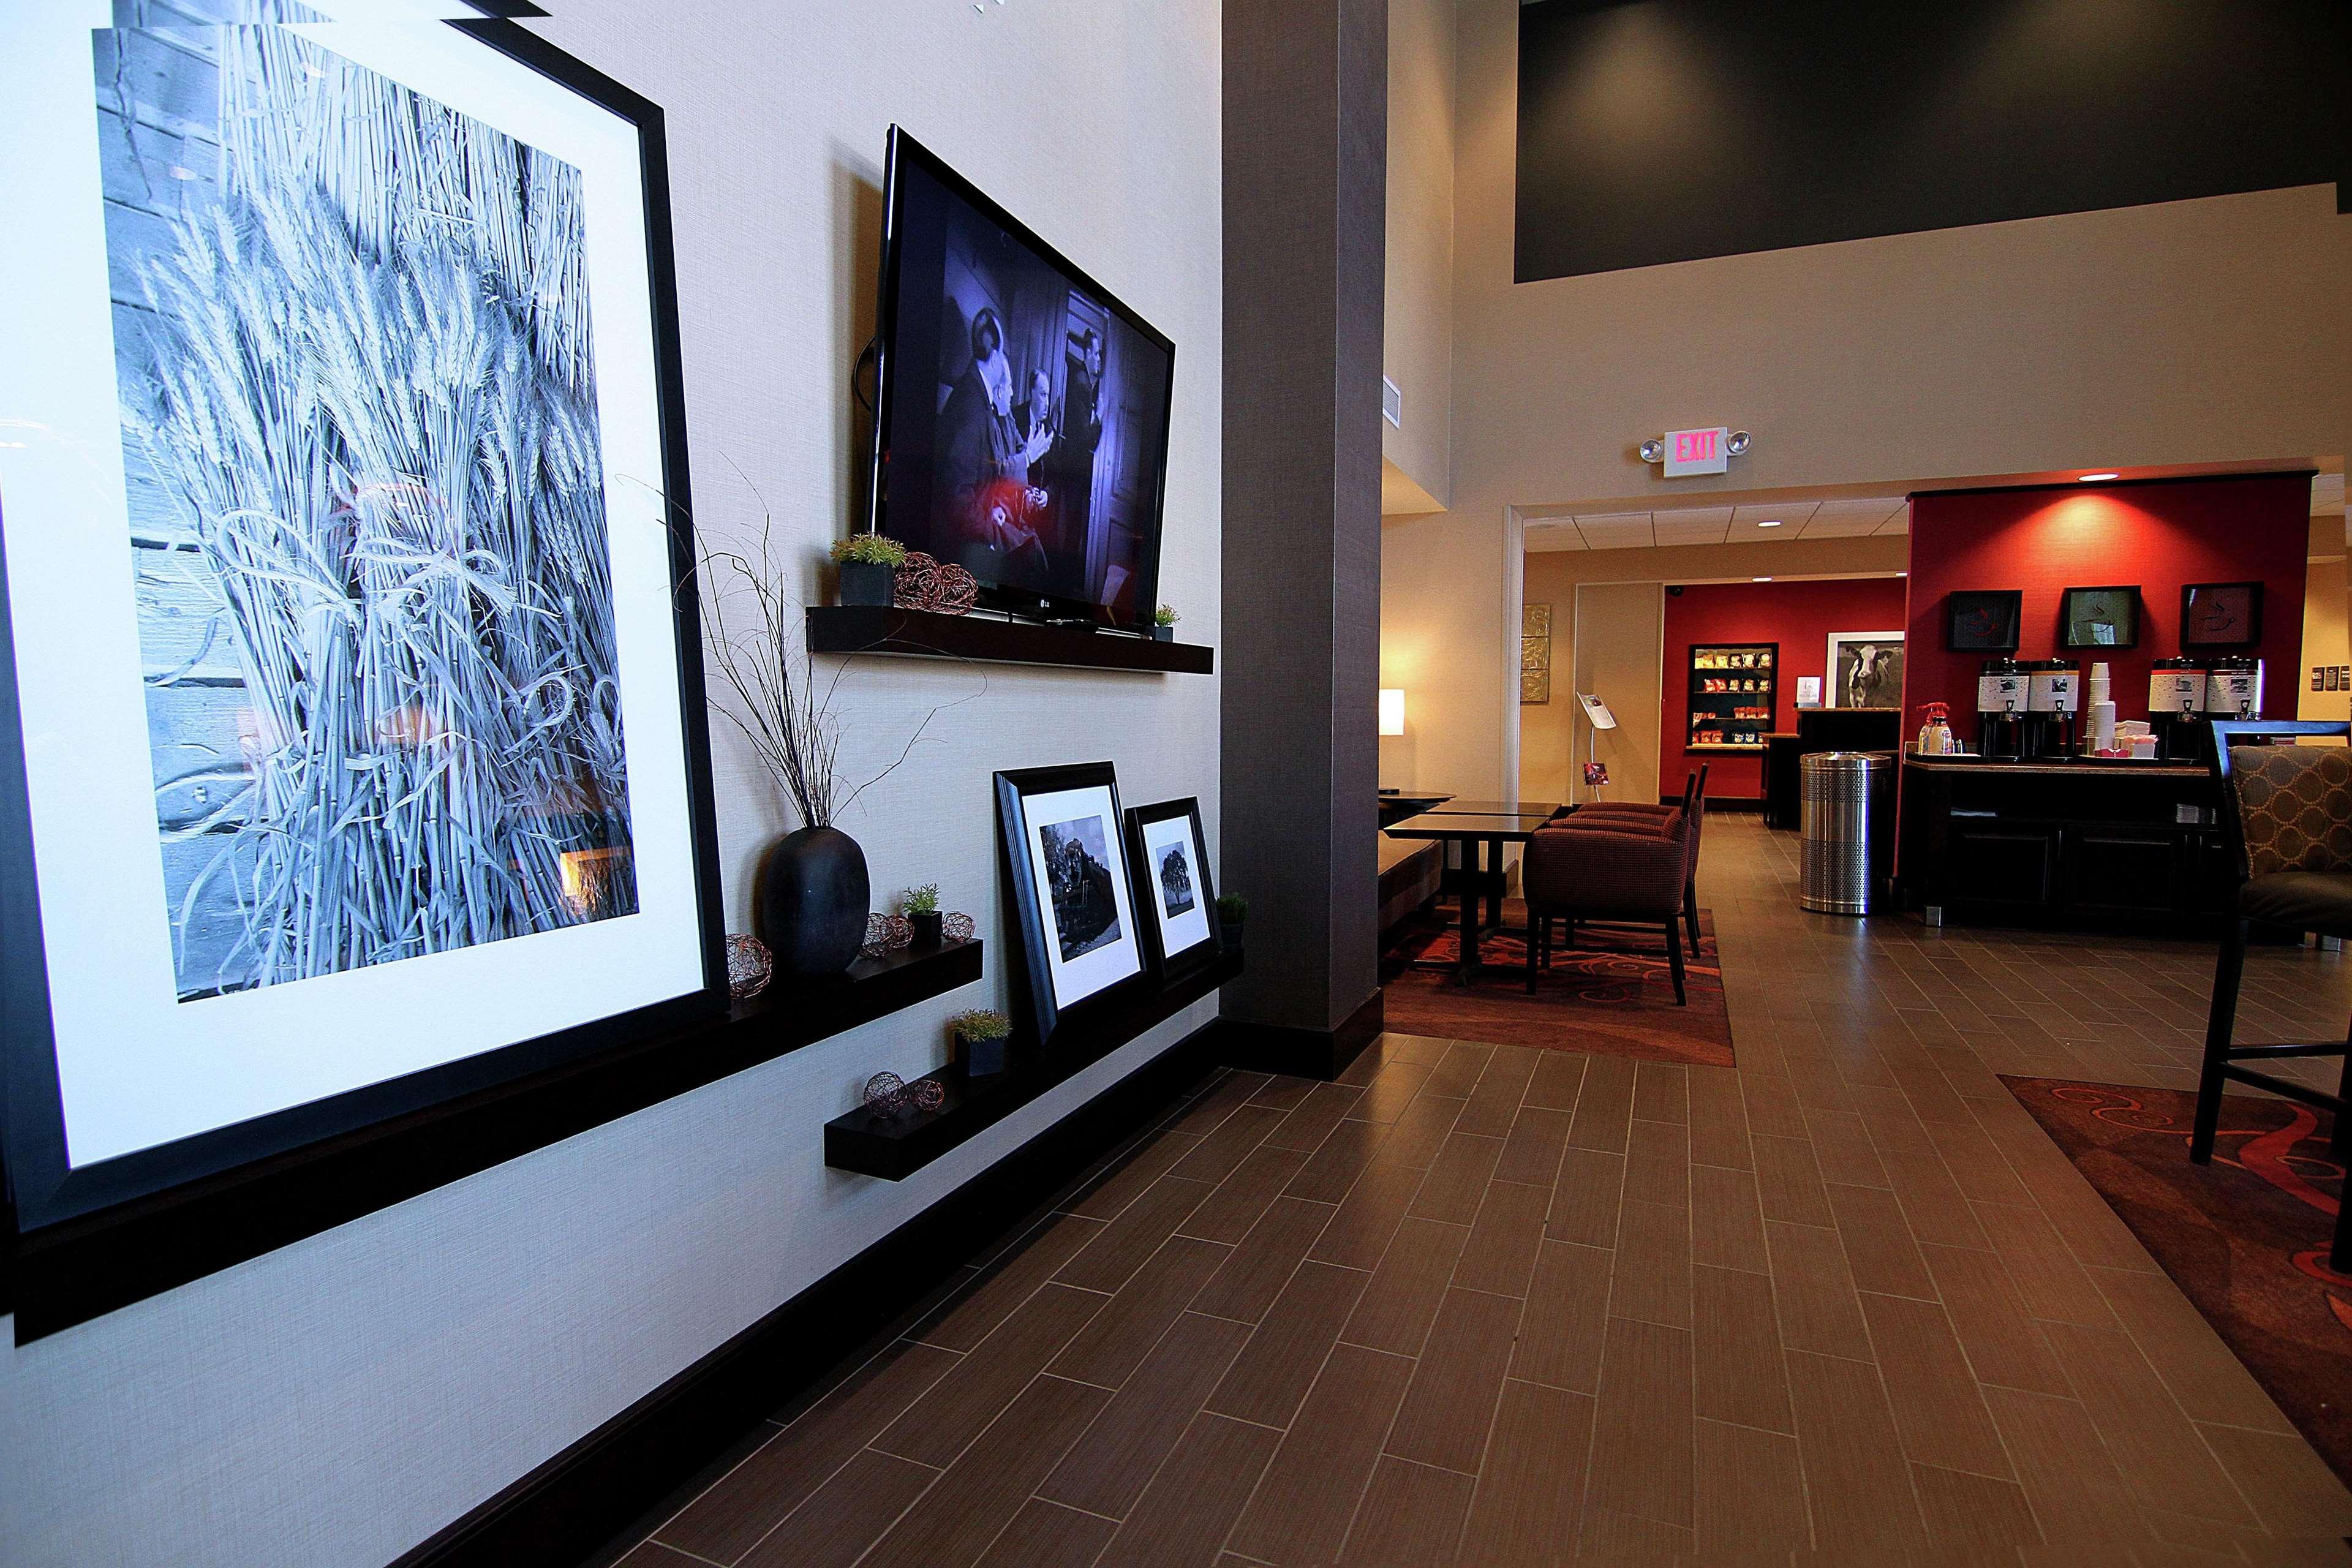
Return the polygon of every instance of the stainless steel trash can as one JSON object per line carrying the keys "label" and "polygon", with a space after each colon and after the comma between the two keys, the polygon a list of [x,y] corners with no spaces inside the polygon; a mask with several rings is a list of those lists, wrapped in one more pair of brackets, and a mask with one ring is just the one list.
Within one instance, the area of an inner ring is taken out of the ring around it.
{"label": "stainless steel trash can", "polygon": [[1883,906],[1880,890],[1892,849],[1895,753],[1883,752],[1831,752],[1808,754],[1801,761],[1802,857],[1800,903],[1811,911],[1865,916]]}

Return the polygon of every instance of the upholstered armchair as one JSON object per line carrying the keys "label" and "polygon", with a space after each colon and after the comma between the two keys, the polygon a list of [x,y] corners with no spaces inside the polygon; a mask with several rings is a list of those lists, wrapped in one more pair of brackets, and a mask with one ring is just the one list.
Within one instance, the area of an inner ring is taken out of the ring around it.
{"label": "upholstered armchair", "polygon": [[1535,990],[1539,970],[1549,963],[1552,921],[1563,918],[1572,931],[1579,923],[1658,925],[1664,929],[1677,1005],[1686,1005],[1681,918],[1684,913],[1696,818],[1677,809],[1661,822],[1616,827],[1595,822],[1578,826],[1574,819],[1543,827],[1531,836],[1523,862],[1523,888],[1528,910],[1528,990]]}
{"label": "upholstered armchair", "polygon": [[1682,806],[1607,802],[1582,807],[1571,813],[1555,816],[1548,826],[1607,827],[1621,831],[1661,830],[1678,815],[1687,817],[1686,860],[1684,890],[1684,916],[1692,954],[1696,955],[1701,941],[1696,893],[1696,877],[1706,815],[1706,764],[1687,776]]}
{"label": "upholstered armchair", "polygon": [[[2352,1047],[2344,1042],[2234,1047],[2234,1017],[2250,926],[2254,921],[2335,937],[2352,937],[2352,751],[2343,746],[2264,743],[2281,738],[2297,741],[2352,735],[2347,723],[2247,721],[2213,723],[2214,763],[2224,837],[2235,875],[2234,904],[2223,932],[2217,965],[2189,1155],[2199,1164],[2210,1161],[2226,1082],[2241,1081],[2334,1113],[2333,1146],[2339,1156],[2351,1152]],[[2341,1057],[2347,1061],[2333,1095],[2245,1064],[2252,1059]],[[2352,1203],[2338,1216],[2330,1262],[2339,1270],[2352,1267]]]}

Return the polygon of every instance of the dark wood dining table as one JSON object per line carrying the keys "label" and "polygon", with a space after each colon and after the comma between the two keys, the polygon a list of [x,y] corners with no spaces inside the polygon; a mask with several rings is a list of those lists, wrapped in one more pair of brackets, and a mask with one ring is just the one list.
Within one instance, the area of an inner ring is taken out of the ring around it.
{"label": "dark wood dining table", "polygon": [[[1527,843],[1557,810],[1557,806],[1538,804],[1508,812],[1476,813],[1448,809],[1425,812],[1383,829],[1391,837],[1459,845],[1463,863],[1457,897],[1460,910],[1460,952],[1456,967],[1461,984],[1470,984],[1483,967],[1478,944],[1484,931],[1500,928],[1505,890],[1505,845]],[[1490,918],[1481,921],[1481,902],[1488,906]],[[1523,973],[1522,966],[1495,966]],[[1430,962],[1428,967],[1450,967]]]}

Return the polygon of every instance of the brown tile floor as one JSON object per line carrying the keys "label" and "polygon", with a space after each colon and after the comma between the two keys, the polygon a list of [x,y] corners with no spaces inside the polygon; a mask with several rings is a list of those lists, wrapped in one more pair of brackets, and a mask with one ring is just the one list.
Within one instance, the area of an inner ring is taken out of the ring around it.
{"label": "brown tile floor", "polygon": [[[2010,1072],[2179,1088],[2191,1082],[2210,951],[2198,944],[1952,930],[1806,916],[1793,903],[1791,840],[1736,818],[1712,824],[1703,896],[1717,912],[1739,1062],[1736,1071],[1388,1036],[1336,1086],[1229,1074],[1202,1091],[810,1407],[790,1417],[624,1559],[628,1568],[723,1564],[1544,1563],[1566,1561],[2342,1563],[2352,1500],[1993,1074]],[[2250,962],[2242,1037],[2332,1037],[2352,1005],[2352,976],[2338,955],[2274,948]]]}

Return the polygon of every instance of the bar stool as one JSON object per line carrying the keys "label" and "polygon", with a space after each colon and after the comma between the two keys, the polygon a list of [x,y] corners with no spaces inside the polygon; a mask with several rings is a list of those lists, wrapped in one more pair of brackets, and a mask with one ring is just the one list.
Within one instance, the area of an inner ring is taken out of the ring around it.
{"label": "bar stool", "polygon": [[[2352,737],[2352,723],[2221,720],[2211,725],[2220,813],[2236,885],[2233,908],[2221,942],[2189,1152],[2192,1163],[2210,1163],[2226,1081],[2243,1082],[2335,1114],[2331,1148],[2341,1157],[2352,1149],[2352,1037],[2346,1042],[2233,1047],[2234,1016],[2250,925],[2254,921],[2327,936],[2352,937],[2352,749],[2270,742],[2277,738]],[[2327,1057],[2346,1059],[2336,1092],[2330,1094],[2242,1063],[2268,1059]],[[2339,1270],[2352,1268],[2352,1201],[2340,1206],[2329,1263]]]}

